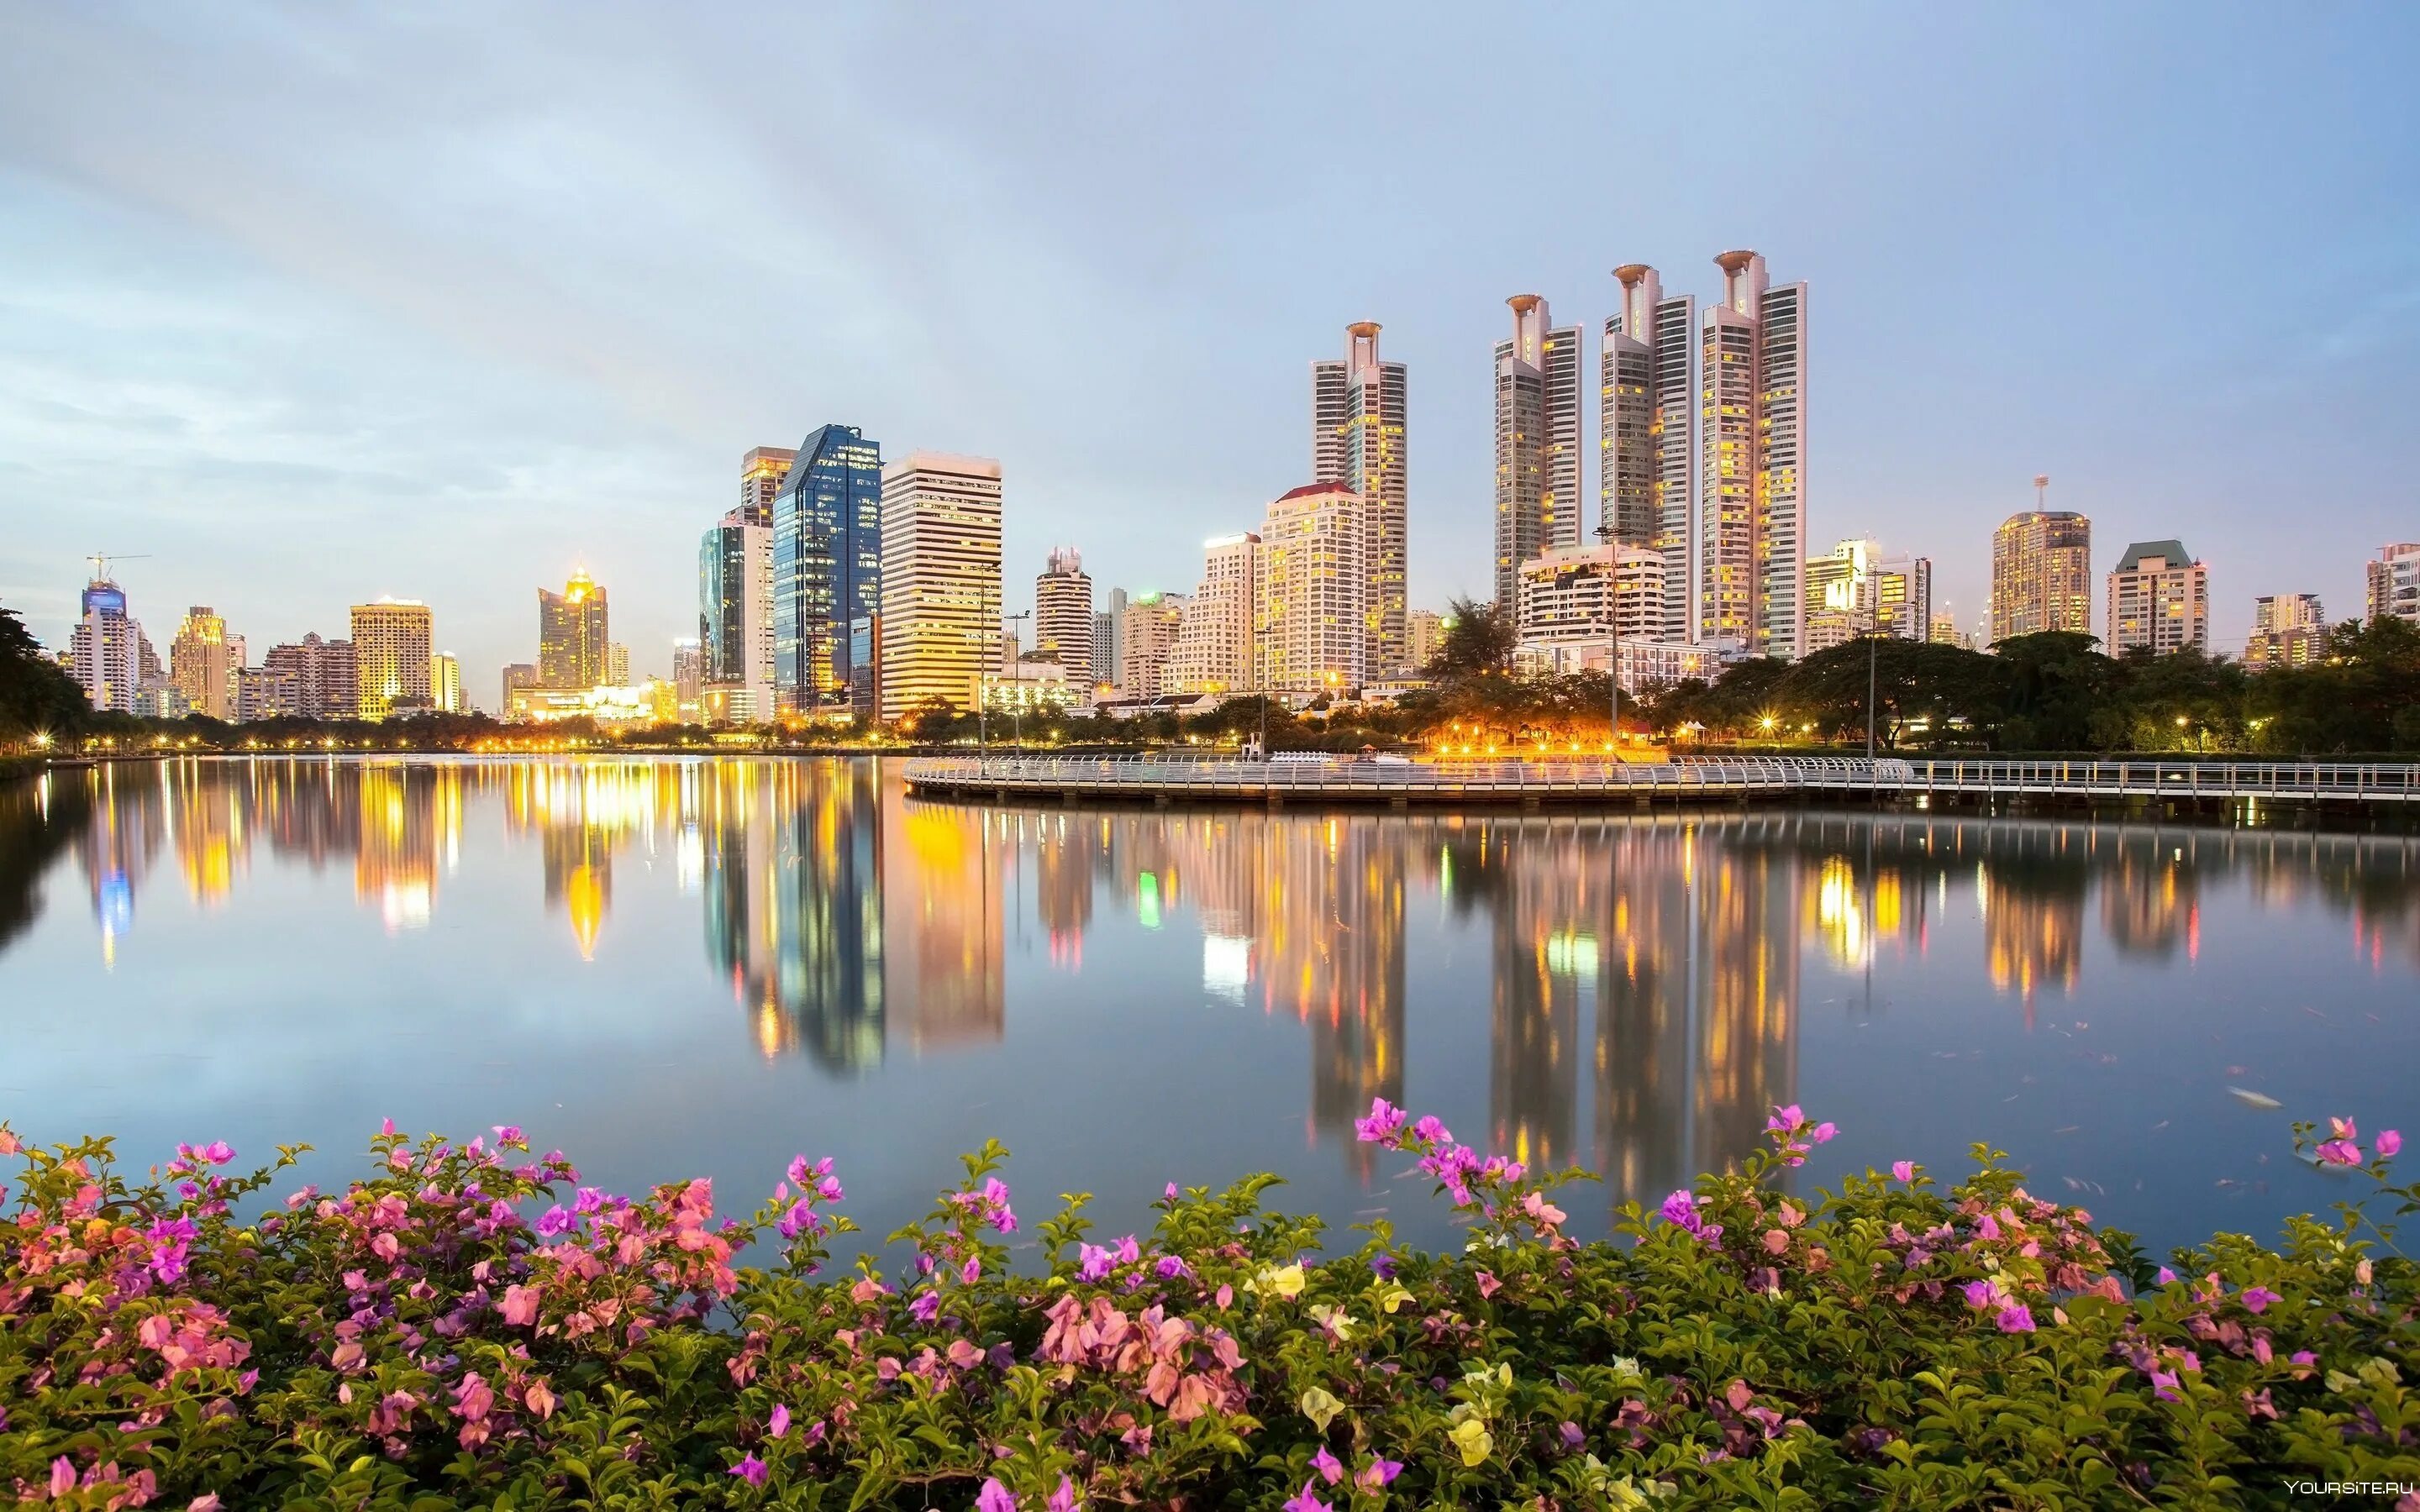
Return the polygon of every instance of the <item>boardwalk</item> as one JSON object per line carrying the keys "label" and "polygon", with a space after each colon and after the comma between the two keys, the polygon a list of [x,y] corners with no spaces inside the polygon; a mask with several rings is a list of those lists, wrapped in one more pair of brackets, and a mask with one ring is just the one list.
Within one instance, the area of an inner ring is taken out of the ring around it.
{"label": "boardwalk", "polygon": [[1988,801],[2005,798],[2158,801],[2189,805],[2263,804],[2378,806],[2420,813],[2420,764],[2232,762],[2131,761],[1941,761],[1751,758],[1642,764],[1587,758],[1529,760],[1264,762],[1172,756],[1140,758],[1008,756],[913,759],[905,767],[909,789],[927,795],[1326,804],[1640,804],[1832,798]]}

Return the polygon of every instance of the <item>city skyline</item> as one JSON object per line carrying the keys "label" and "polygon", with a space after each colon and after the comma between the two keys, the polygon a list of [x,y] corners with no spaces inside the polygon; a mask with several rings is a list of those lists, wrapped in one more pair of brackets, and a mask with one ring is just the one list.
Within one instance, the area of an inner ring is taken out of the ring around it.
{"label": "city skyline", "polygon": [[[1281,58],[1248,77],[1239,139],[1220,147],[1171,125],[1254,28],[1212,26],[1172,75],[1062,104],[993,144],[980,79],[908,142],[890,140],[871,99],[821,106],[869,159],[832,180],[879,205],[921,148],[949,185],[986,181],[994,153],[1067,149],[1070,165],[1033,197],[985,193],[1001,253],[978,265],[901,215],[839,226],[790,208],[744,235],[661,185],[716,157],[700,196],[793,167],[801,129],[719,101],[641,56],[706,57],[781,18],[709,19],[685,37],[631,37],[628,23],[587,42],[677,109],[683,131],[659,143],[632,104],[526,100],[447,52],[443,21],[401,38],[375,20],[264,18],[209,71],[177,67],[201,23],[61,12],[27,17],[0,103],[0,264],[14,292],[0,347],[0,512],[24,524],[0,551],[0,596],[57,647],[79,613],[77,560],[101,548],[130,554],[116,577],[163,655],[180,611],[205,604],[256,646],[343,634],[346,607],[389,594],[429,601],[473,689],[527,656],[526,594],[580,562],[611,584],[634,677],[667,672],[673,639],[696,633],[693,574],[667,566],[727,504],[731,458],[835,414],[890,441],[995,455],[1020,480],[1001,547],[1019,589],[1049,544],[1075,543],[1100,586],[1184,594],[1199,578],[1201,540],[1250,526],[1265,501],[1301,484],[1301,376],[1354,320],[1384,322],[1388,360],[1417,370],[1420,458],[1409,490],[1409,608],[1488,590],[1491,403],[1478,346],[1501,339],[1505,289],[1538,289],[1591,337],[1621,308],[1621,259],[1645,258],[1673,293],[1711,297],[1714,251],[1750,245],[1823,293],[1823,425],[1810,460],[1807,542],[1871,537],[1932,559],[1934,604],[1971,630],[1987,608],[1990,533],[2042,471],[2059,479],[2052,503],[2094,520],[2093,595],[2124,543],[2187,537],[2212,567],[2211,649],[2240,656],[2258,597],[2308,592],[2346,617],[2364,601],[2363,563],[2420,530],[2394,437],[2413,398],[2412,239],[2389,202],[2345,190],[2409,176],[2413,106],[2384,78],[2376,23],[2319,23],[2282,42],[2218,24],[2176,46],[2178,9],[2109,16],[1769,24],[1823,65],[1768,108],[1803,127],[1772,162],[1769,118],[1669,127],[1644,201],[1564,217],[1548,238],[1455,211],[1513,128],[1480,113],[1481,79],[1444,32],[1386,46],[1441,102],[1394,153],[1425,170],[1378,208],[1380,246],[1421,229],[1419,256],[1288,250],[1231,236],[1310,208],[1322,156],[1286,139],[1308,124]],[[451,82],[510,146],[448,196],[362,191],[317,163],[378,161],[407,187],[457,170],[449,119],[392,80],[380,112],[339,111],[335,62],[396,43],[408,78]],[[1185,404],[1150,408],[1086,339],[1107,318],[1137,347],[1187,352]],[[2131,320],[2150,287],[2163,304],[2233,310],[2198,330],[2173,322],[2078,371],[2075,333]],[[1753,162],[1760,176],[1823,169],[1827,191],[1752,212],[1707,181]],[[2311,85],[2308,108],[2256,120],[2206,116],[2188,101],[2263,87],[2281,69]],[[1516,130],[1562,173],[1601,174],[1602,127],[1559,134],[1534,119]],[[565,248],[566,210],[633,231],[640,245]],[[1153,41],[1151,22],[1122,19],[1080,50],[1091,64]],[[1622,131],[1662,125],[1676,84],[1609,106]],[[2143,46],[2176,65],[2150,98],[2113,85]],[[167,110],[194,126],[166,162],[142,157]],[[1894,102],[1837,111],[1841,83],[1903,85]],[[138,98],[113,120],[90,85],[105,64]],[[1035,69],[1049,50],[1001,21],[1000,47]],[[762,246],[786,230],[800,252],[788,274],[768,273]],[[1552,22],[1563,53],[1594,54],[1593,23]],[[1287,20],[1306,58],[1344,20]],[[905,41],[912,22],[852,22],[867,44]],[[2182,248],[2147,285],[2140,248]],[[502,56],[542,39],[494,22]],[[1982,57],[1952,87],[1926,63]],[[2021,289],[2057,303],[2056,319],[2021,313]],[[1955,424],[1921,418],[1947,392],[1962,406]],[[2273,185],[2256,205],[2228,191],[2247,174]],[[770,323],[727,319],[752,299]]]}

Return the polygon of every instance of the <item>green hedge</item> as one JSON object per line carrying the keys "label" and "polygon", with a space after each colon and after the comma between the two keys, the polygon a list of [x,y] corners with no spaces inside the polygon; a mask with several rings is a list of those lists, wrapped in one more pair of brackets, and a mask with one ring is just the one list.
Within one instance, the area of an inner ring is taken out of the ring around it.
{"label": "green hedge", "polygon": [[1379,1103],[1360,1132],[1431,1176],[1469,1233],[1462,1253],[1421,1253],[1373,1223],[1326,1252],[1320,1223],[1269,1211],[1266,1176],[1223,1191],[1167,1189],[1152,1234],[1096,1242],[1078,1196],[1031,1230],[1040,1255],[1024,1257],[997,1145],[967,1159],[964,1182],[849,1269],[827,1249],[850,1228],[831,1165],[800,1159],[748,1220],[717,1219],[708,1182],[673,1182],[633,1200],[585,1188],[560,1153],[534,1157],[516,1128],[466,1143],[380,1134],[369,1173],[343,1192],[260,1199],[297,1151],[240,1177],[225,1146],[188,1147],[139,1181],[119,1172],[106,1140],[35,1149],[0,1127],[0,1152],[22,1155],[0,1274],[0,1489],[63,1507],[2224,1507],[2310,1504],[2319,1486],[2360,1484],[2353,1504],[2385,1504],[2420,1479],[2420,1408],[2402,1378],[2413,1369],[2415,1268],[2393,1249],[2392,1220],[2415,1203],[2388,1169],[2399,1138],[2298,1130],[2296,1144],[2363,1189],[2334,1219],[2295,1219],[2275,1249],[2225,1234],[2159,1268],[2083,1211],[2030,1196],[1994,1151],[1947,1190],[1913,1165],[1845,1178],[1838,1194],[1788,1196],[1777,1179],[1832,1130],[1776,1109],[1769,1151],[1622,1221],[1608,1243],[1568,1238],[1555,1175],[1485,1158]]}

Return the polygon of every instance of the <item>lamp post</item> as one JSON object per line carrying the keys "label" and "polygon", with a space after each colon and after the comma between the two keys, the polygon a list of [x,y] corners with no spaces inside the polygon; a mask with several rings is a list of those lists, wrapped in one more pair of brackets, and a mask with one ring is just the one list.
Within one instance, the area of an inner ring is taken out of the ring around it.
{"label": "lamp post", "polygon": [[[1012,691],[1013,745],[1021,748],[1022,682],[1020,655],[1011,659]],[[1000,616],[1004,624],[1018,625],[1032,617],[1032,610]]]}
{"label": "lamp post", "polygon": [[1609,734],[1614,759],[1619,760],[1620,674],[1619,572],[1619,551],[1614,539],[1614,529],[1610,517],[1603,517],[1595,532],[1601,542],[1613,549],[1607,567],[1608,675],[1610,687],[1610,717]]}

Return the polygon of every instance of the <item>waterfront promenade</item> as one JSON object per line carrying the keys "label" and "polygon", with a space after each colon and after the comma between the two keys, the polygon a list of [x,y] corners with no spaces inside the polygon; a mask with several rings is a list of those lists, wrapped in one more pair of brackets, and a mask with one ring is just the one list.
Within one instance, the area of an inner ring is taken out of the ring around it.
{"label": "waterfront promenade", "polygon": [[1331,763],[1170,757],[1044,757],[1021,755],[910,759],[904,777],[911,792],[930,796],[1355,805],[1651,805],[1855,798],[1987,803],[2004,799],[2089,802],[2147,801],[2199,807],[2248,803],[2368,808],[2420,813],[2420,764],[2394,763],[2225,762],[2162,760],[1931,760],[1761,757],[1639,764],[1597,758],[1412,761],[1340,757]]}

